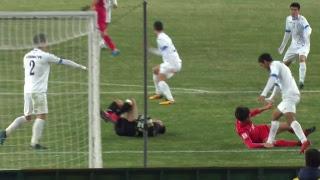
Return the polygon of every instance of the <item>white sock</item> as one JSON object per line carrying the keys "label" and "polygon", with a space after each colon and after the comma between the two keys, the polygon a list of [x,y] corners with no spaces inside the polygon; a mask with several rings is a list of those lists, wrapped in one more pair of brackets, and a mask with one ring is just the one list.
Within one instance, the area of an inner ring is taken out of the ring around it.
{"label": "white sock", "polygon": [[44,128],[45,122],[46,121],[38,118],[37,118],[34,123],[33,125],[32,134],[31,144],[32,146],[38,144],[39,144],[39,140],[41,139],[43,130]]}
{"label": "white sock", "polygon": [[306,63],[304,62],[300,62],[299,73],[299,82],[302,82],[303,83],[305,79],[307,67],[306,69]]}
{"label": "white sock", "polygon": [[155,87],[155,90],[156,94],[161,94],[160,90],[159,89],[158,83],[158,79],[157,75],[153,74],[153,79]]}
{"label": "white sock", "polygon": [[27,122],[26,118],[24,117],[26,116],[20,116],[22,117],[18,117],[7,127],[5,131],[6,131],[6,135],[8,136],[9,135],[15,130],[21,126],[23,124]]}
{"label": "white sock", "polygon": [[107,46],[105,44],[104,40],[102,38],[99,43],[100,48],[107,48]]}
{"label": "white sock", "polygon": [[174,100],[169,87],[167,83],[165,81],[162,81],[158,82],[159,89],[166,98],[167,100],[174,101]]}
{"label": "white sock", "polygon": [[267,141],[267,143],[272,144],[273,144],[276,135],[280,124],[279,121],[277,121],[273,120],[272,122],[271,120],[271,126]]}
{"label": "white sock", "polygon": [[307,141],[307,139],[301,127],[301,126],[298,121],[297,122],[296,120],[292,122],[291,125],[290,125],[294,132],[301,142],[302,143],[306,141]]}

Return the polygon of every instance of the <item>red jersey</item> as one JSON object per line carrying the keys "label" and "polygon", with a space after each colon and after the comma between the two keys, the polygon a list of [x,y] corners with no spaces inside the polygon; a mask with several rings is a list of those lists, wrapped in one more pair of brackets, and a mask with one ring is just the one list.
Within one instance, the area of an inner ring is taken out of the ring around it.
{"label": "red jersey", "polygon": [[95,8],[105,8],[107,4],[107,0],[97,0],[97,2],[95,6],[97,7]]}
{"label": "red jersey", "polygon": [[107,23],[110,23],[111,21],[111,10],[109,8],[109,2],[112,0],[97,0],[97,3],[95,5],[95,9],[97,13],[97,21],[98,27],[101,32],[105,32],[105,31],[107,28]]}
{"label": "red jersey", "polygon": [[[265,146],[263,146],[264,140],[268,137],[269,131],[269,127],[266,125],[254,125],[250,119],[249,121],[244,123],[238,120],[236,120],[236,125],[235,123],[237,133],[242,139],[248,148],[261,148]],[[254,110],[250,110],[249,118],[250,117],[251,118],[263,112],[258,109],[252,109]]]}

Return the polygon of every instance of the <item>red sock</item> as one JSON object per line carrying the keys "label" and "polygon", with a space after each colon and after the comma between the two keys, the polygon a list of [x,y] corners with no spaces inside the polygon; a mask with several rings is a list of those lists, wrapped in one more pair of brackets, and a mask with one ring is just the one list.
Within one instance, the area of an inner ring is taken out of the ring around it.
{"label": "red sock", "polygon": [[111,39],[109,35],[104,35],[103,37],[104,41],[112,51],[116,49],[116,47],[112,40]]}
{"label": "red sock", "polygon": [[301,145],[302,144],[298,141],[281,140],[278,140],[273,144],[277,147],[293,147]]}

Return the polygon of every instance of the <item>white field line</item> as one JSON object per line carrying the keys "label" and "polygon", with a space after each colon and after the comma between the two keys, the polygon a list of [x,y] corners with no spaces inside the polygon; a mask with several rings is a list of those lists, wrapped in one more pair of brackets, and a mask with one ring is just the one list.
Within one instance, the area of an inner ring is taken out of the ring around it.
{"label": "white field line", "polygon": [[[173,91],[174,94],[257,94],[261,91]],[[145,92],[141,91],[109,91],[104,92],[100,92],[100,94],[142,94]],[[89,93],[87,92],[60,92],[55,93],[51,92],[46,94],[56,96],[63,95],[86,95]],[[13,92],[0,92],[0,95],[23,95],[23,93]],[[306,91],[302,91],[302,93],[320,93],[320,90],[308,90]]]}
{"label": "white field line", "polygon": [[[174,150],[162,151],[148,151],[148,153],[153,154],[175,154],[179,153],[184,154],[194,154],[201,153],[199,154],[210,153],[243,153],[262,152],[299,152],[299,150],[297,149],[274,149],[266,150],[268,149],[251,150],[243,149],[240,149],[236,150],[203,150],[205,151],[198,150],[200,151],[192,150],[180,150],[172,151]],[[102,153],[107,154],[142,154],[145,152],[141,151],[105,151]]]}
{"label": "white field line", "polygon": [[[162,151],[155,151],[151,150],[147,152],[150,154],[197,154],[222,153],[263,153],[284,152],[299,152],[299,149],[257,149],[253,150],[243,149],[236,149],[232,150],[228,149],[229,150],[203,150],[205,151],[198,150],[200,151],[194,150],[180,150],[172,151],[174,150]],[[64,151],[66,152],[60,151],[26,151],[24,152],[20,152],[4,153],[0,153],[0,155],[6,155],[14,153],[16,155],[26,155],[35,153],[46,154],[58,155],[61,154],[88,154],[88,152],[80,151]],[[129,150],[121,150],[117,151],[115,150],[113,151],[104,151],[103,154],[141,154],[145,153],[143,151]]]}
{"label": "white field line", "polygon": [[[229,92],[221,91],[207,92],[203,92],[185,91],[173,91],[174,94],[244,94],[259,93],[257,92]],[[145,92],[141,91],[112,91],[108,92],[100,92],[100,94],[142,94]],[[46,94],[54,96],[65,95],[86,95],[89,93],[87,92],[59,92],[55,93],[48,93]],[[23,94],[24,93],[14,92],[0,92],[0,95],[9,95],[7,96],[14,95],[14,96],[18,95],[22,96]]]}
{"label": "white field line", "polygon": [[[171,87],[174,93],[187,94],[252,94],[259,93],[262,91],[246,90],[207,90],[201,89],[187,88]],[[126,87],[138,87],[142,88],[143,86],[142,85],[128,84],[105,83],[100,83],[100,85],[105,86]],[[101,94],[141,94],[144,92],[142,91],[112,91],[108,92],[101,92]],[[50,95],[76,95],[87,94],[87,92],[60,92],[56,93],[47,93]],[[85,82],[78,82],[58,81],[51,81],[48,83],[59,84],[78,84],[87,86],[88,84]],[[21,80],[1,80],[0,78],[0,85],[2,81],[3,82],[19,82],[23,83],[25,81]],[[302,93],[320,93],[320,90],[303,90]],[[0,92],[0,95],[21,95],[21,93]],[[154,86],[148,86],[148,88],[154,88]]]}

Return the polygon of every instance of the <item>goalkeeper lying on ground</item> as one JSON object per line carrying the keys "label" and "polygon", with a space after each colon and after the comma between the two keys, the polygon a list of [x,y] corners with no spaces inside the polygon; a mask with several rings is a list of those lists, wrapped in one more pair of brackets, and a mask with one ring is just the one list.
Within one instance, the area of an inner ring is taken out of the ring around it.
{"label": "goalkeeper lying on ground", "polygon": [[[270,126],[265,124],[257,125],[253,124],[251,118],[271,108],[273,104],[269,104],[264,107],[250,110],[248,107],[237,107],[235,111],[236,122],[235,124],[237,133],[241,138],[246,146],[250,149],[255,148],[264,148],[270,131]],[[280,147],[288,147],[301,146],[301,141],[283,140],[276,140],[273,144],[273,146]],[[287,132],[294,133],[291,127],[286,123],[281,123],[277,133]],[[314,127],[304,130],[306,137],[315,131],[316,127]]]}
{"label": "goalkeeper lying on ground", "polygon": [[[114,128],[117,135],[122,136],[143,136],[144,121],[142,117],[138,115],[138,110],[135,99],[127,99],[126,101],[118,100],[113,101],[106,110],[101,110],[101,118],[108,122],[108,121],[114,123]],[[165,126],[161,120],[155,120],[148,117],[148,136],[156,136],[160,134],[164,134],[166,130]]]}

